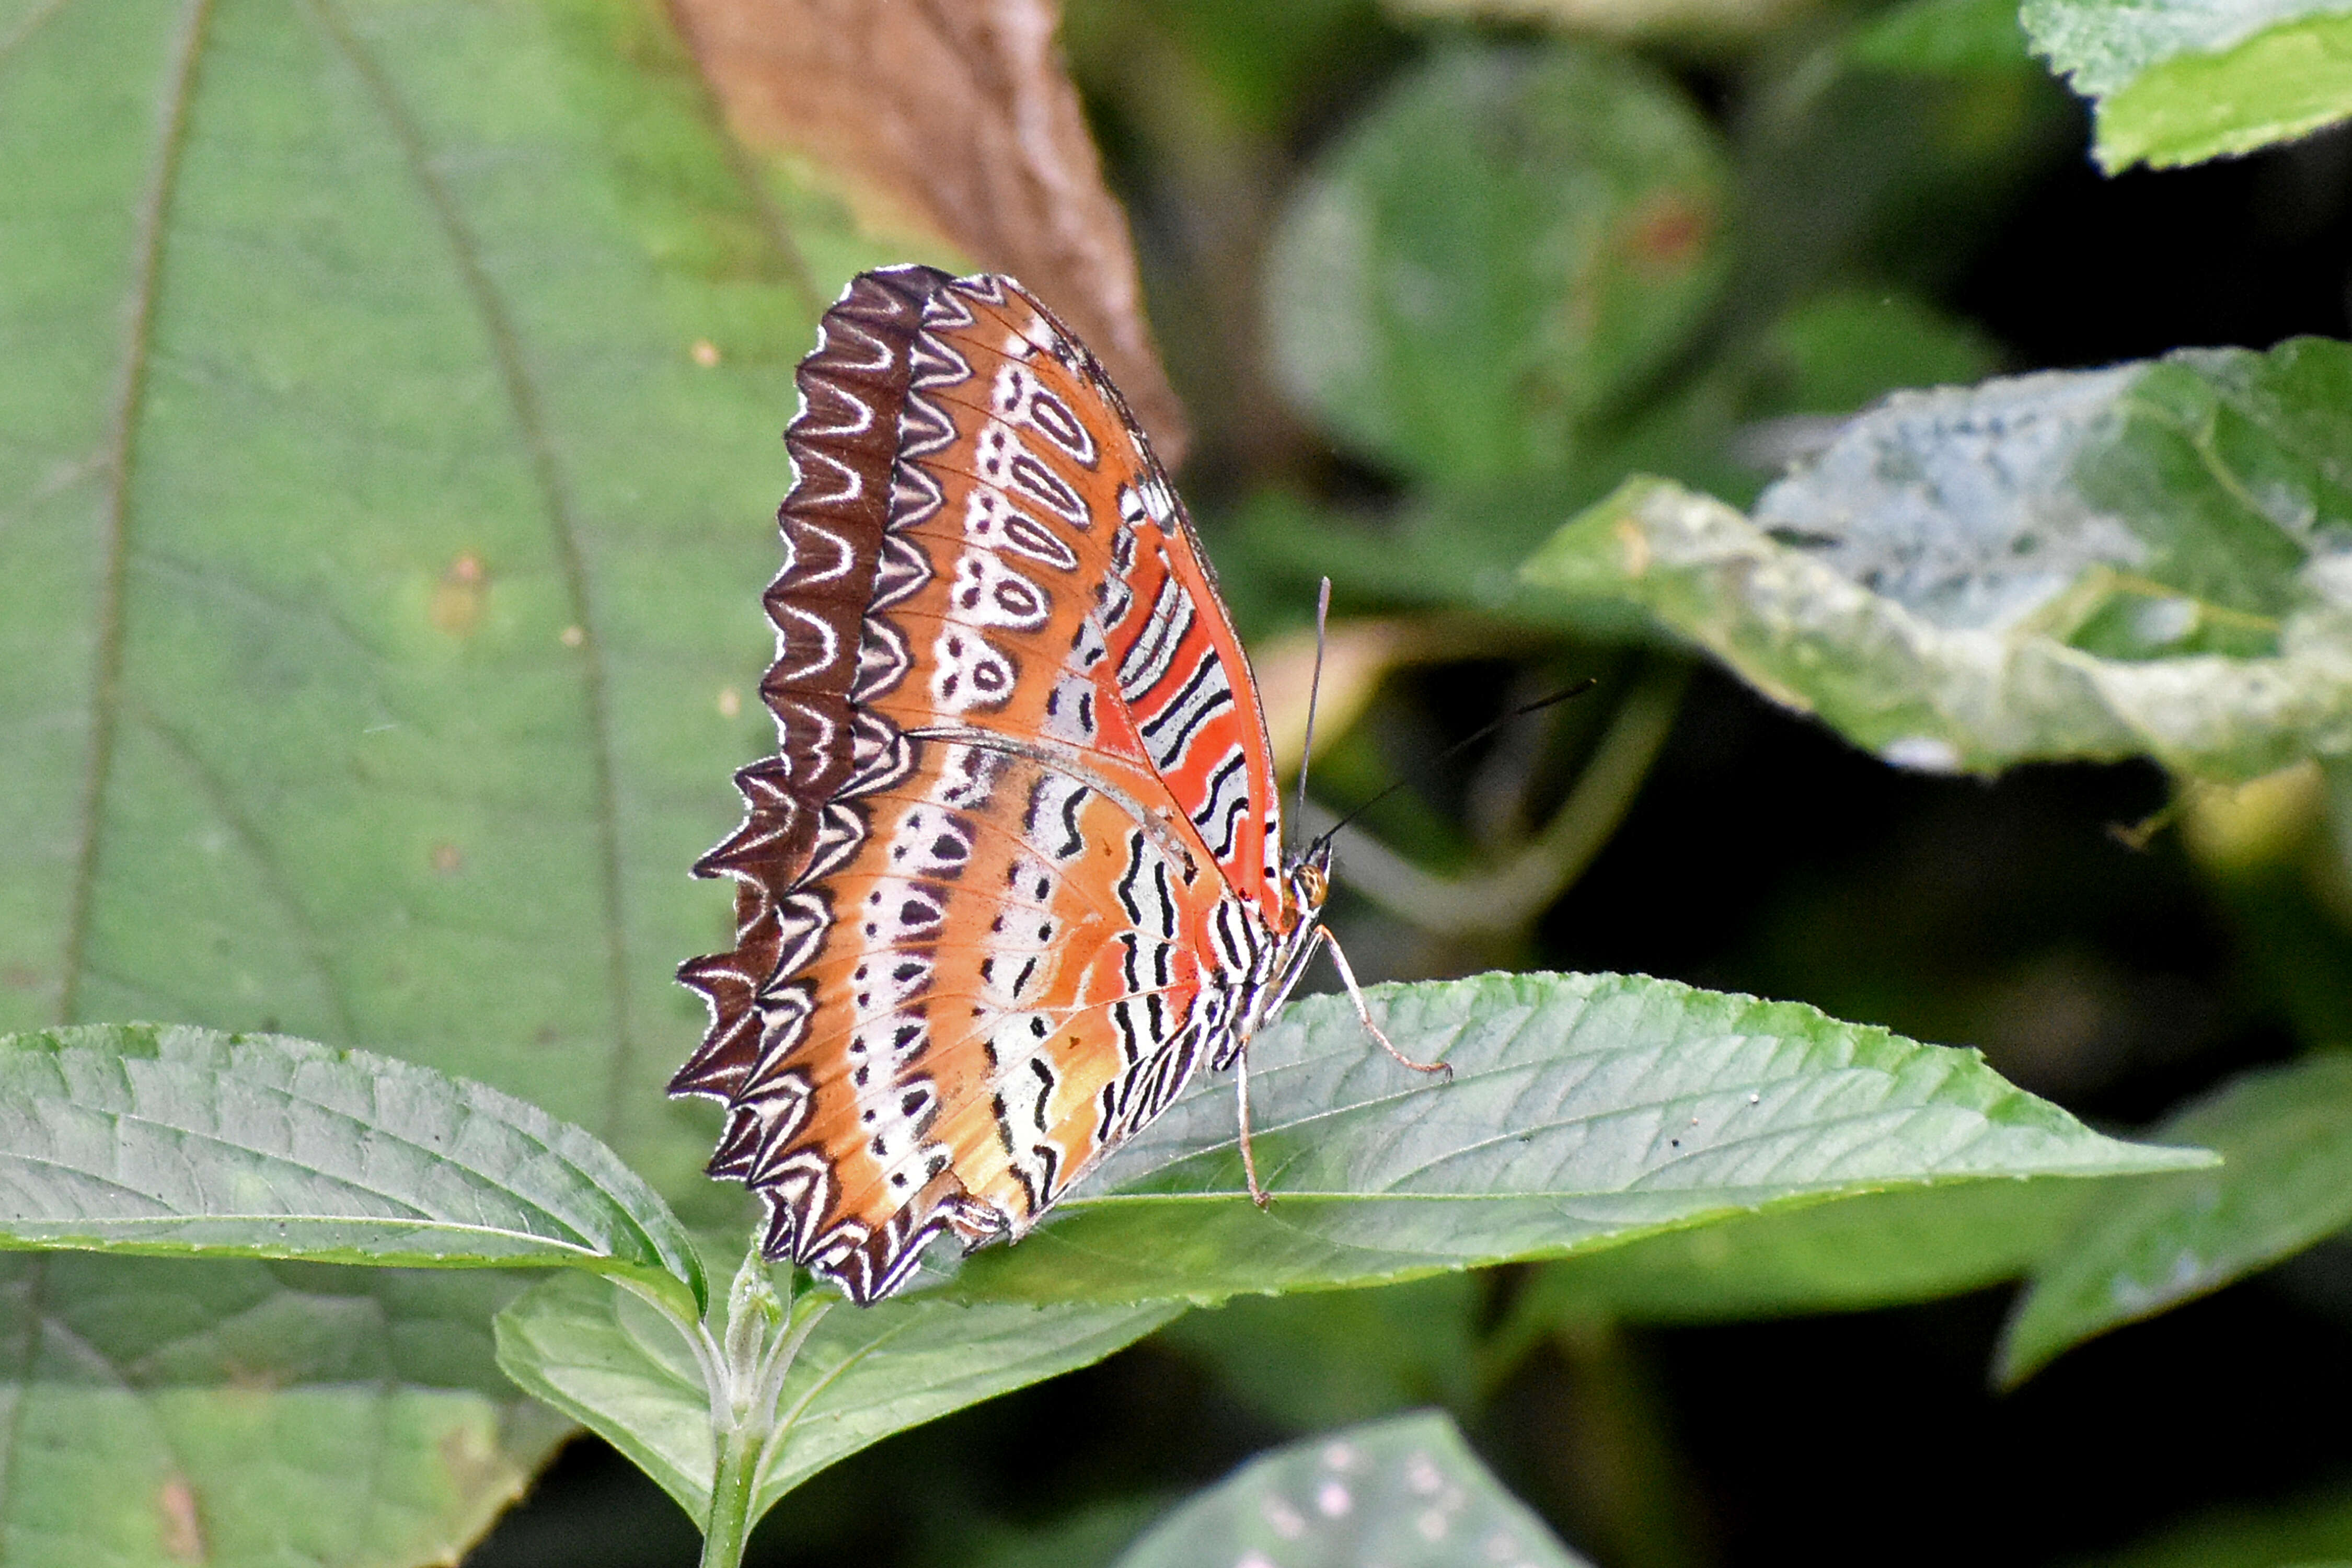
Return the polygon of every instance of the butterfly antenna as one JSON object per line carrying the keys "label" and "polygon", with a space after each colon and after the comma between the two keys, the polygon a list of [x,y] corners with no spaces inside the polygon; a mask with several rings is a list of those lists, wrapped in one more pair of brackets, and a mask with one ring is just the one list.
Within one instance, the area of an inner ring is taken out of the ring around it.
{"label": "butterfly antenna", "polygon": [[[1517,718],[1558,705],[1593,689],[1599,683],[1597,678],[1590,678],[1507,711],[1447,748],[1432,760],[1431,766],[1444,763]],[[1340,830],[1411,782],[1401,778],[1338,820],[1314,841],[1318,844],[1328,842]]]}
{"label": "butterfly antenna", "polygon": [[1297,785],[1298,815],[1303,819],[1307,800],[1307,783],[1311,758],[1321,673],[1326,647],[1326,633],[1331,590],[1330,579],[1327,575],[1320,580],[1316,622],[1316,654],[1311,680],[1304,744]]}

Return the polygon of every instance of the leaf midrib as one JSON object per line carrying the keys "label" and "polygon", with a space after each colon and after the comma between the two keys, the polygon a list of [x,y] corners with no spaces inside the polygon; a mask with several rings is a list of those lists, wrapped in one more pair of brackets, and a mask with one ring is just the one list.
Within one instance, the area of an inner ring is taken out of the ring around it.
{"label": "leaf midrib", "polygon": [[613,1035],[604,1114],[595,1131],[610,1143],[622,1143],[631,1083],[628,1067],[635,1054],[624,908],[609,692],[572,505],[514,325],[454,197],[434,169],[423,129],[408,112],[383,68],[365,50],[332,0],[307,0],[320,24],[374,99],[421,193],[433,211],[493,353],[502,390],[523,444],[559,562],[573,618],[584,634],[578,650],[590,726],[589,763],[597,833],[597,856]]}
{"label": "leaf midrib", "polygon": [[[64,935],[57,1016],[59,1024],[74,1022],[84,972],[100,850],[100,818],[120,721],[123,599],[129,526],[128,504],[138,425],[146,388],[153,305],[162,269],[165,223],[185,142],[188,114],[213,0],[188,0],[173,61],[150,180],[140,207],[137,259],[123,341],[120,379],[106,439],[108,476],[102,524],[104,561],[96,608],[89,749],[79,816],[80,830]],[[61,5],[40,16],[41,22],[56,15]]]}

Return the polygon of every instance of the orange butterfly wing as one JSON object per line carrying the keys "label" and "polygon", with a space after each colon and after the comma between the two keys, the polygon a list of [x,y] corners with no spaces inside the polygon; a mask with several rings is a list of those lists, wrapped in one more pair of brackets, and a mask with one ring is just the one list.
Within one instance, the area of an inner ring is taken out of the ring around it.
{"label": "orange butterfly wing", "polygon": [[828,314],[800,376],[805,407],[786,433],[799,474],[780,516],[788,563],[766,595],[780,653],[761,689],[779,721],[779,752],[737,775],[751,809],[743,826],[697,868],[738,879],[738,946],[680,971],[711,1004],[711,1030],[671,1089],[723,1099],[731,1110],[711,1173],[745,1180],[768,1204],[767,1252],[808,1265],[866,1302],[902,1283],[929,1237],[951,1226],[971,1244],[1022,1234],[1100,1157],[1161,1110],[1202,1061],[1229,1062],[1306,912],[1284,901],[1271,756],[1250,671],[1188,521],[1115,390],[1066,328],[1011,280],[902,267],[860,277]]}

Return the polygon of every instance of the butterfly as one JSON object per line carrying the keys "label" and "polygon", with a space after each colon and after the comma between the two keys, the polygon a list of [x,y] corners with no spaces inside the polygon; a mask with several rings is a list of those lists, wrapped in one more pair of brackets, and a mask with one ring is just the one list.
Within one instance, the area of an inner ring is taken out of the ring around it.
{"label": "butterfly", "polygon": [[[779,514],[785,563],[763,597],[778,651],[760,689],[778,725],[779,750],[735,774],[749,810],[741,826],[694,867],[736,883],[736,946],[683,965],[678,978],[708,1001],[709,1030],[669,1089],[722,1100],[728,1113],[709,1173],[746,1183],[766,1206],[761,1245],[870,1303],[904,1284],[930,1238],[951,1229],[969,1248],[1022,1236],[1108,1152],[1160,1115],[1201,1069],[1235,1069],[1245,1179],[1264,1205],[1249,1135],[1247,1047],[1322,947],[1332,853],[1328,836],[1286,858],[1271,748],[1255,683],[1197,535],[1126,404],[1078,339],[1016,281],[902,265],[859,275],[824,316],[797,377],[803,405],[784,434],[796,478]],[[1365,1029],[1408,1065],[1373,1025],[1342,953],[1329,948]]]}

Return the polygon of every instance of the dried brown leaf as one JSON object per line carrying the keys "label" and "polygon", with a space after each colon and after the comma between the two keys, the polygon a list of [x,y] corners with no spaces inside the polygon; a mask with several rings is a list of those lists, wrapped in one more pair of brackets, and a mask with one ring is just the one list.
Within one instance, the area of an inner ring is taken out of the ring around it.
{"label": "dried brown leaf", "polygon": [[1150,339],[1124,213],[1103,184],[1100,163],[1055,40],[1059,14],[1052,0],[670,0],[683,34],[744,142],[800,155],[842,176],[863,212],[919,225],[986,268],[1011,273],[1052,304],[1107,364],[1167,463],[1177,463],[1188,440],[1184,417]]}

